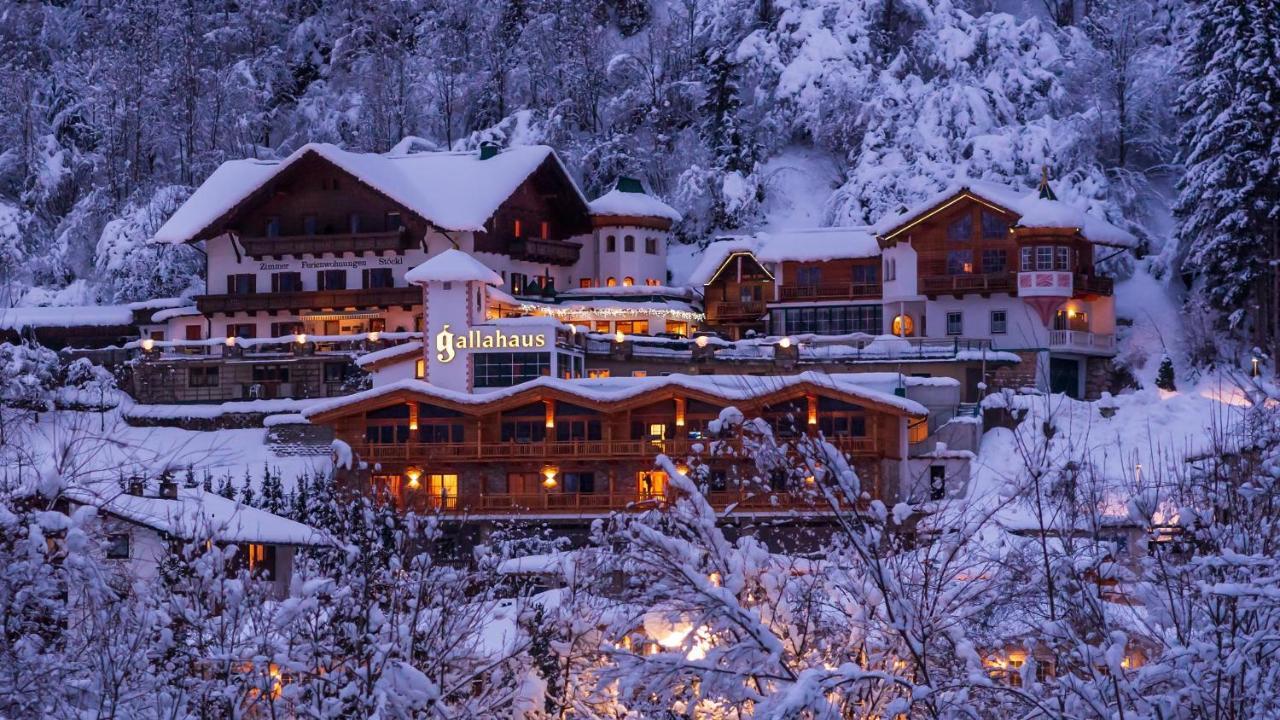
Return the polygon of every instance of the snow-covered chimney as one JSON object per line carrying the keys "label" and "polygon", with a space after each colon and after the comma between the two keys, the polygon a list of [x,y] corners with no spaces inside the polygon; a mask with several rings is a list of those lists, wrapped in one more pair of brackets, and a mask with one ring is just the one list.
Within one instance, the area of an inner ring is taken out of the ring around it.
{"label": "snow-covered chimney", "polygon": [[159,497],[167,499],[177,499],[178,495],[178,485],[174,480],[168,479],[160,480],[159,487]]}
{"label": "snow-covered chimney", "polygon": [[141,497],[145,495],[145,482],[142,478],[136,477],[131,477],[128,482],[126,490],[128,494]]}

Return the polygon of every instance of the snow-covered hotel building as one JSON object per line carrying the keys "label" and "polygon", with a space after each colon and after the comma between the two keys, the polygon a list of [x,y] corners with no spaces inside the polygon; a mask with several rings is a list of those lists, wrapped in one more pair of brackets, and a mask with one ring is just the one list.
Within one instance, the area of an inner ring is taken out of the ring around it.
{"label": "snow-covered hotel building", "polygon": [[[955,493],[979,432],[972,409],[983,393],[1004,386],[1093,395],[1105,388],[1116,326],[1111,281],[1096,270],[1103,258],[1136,244],[1130,234],[1055,199],[1046,184],[1036,193],[976,182],[957,185],[872,226],[765,233],[711,241],[677,287],[666,254],[677,212],[626,177],[602,197],[589,201],[551,148],[539,147],[382,155],[350,153],[328,145],[307,145],[281,161],[240,160],[222,165],[156,233],[156,242],[200,244],[207,256],[206,291],[191,304],[156,310],[127,347],[137,353],[131,390],[142,403],[216,403],[269,398],[323,399],[303,411],[310,423],[329,429],[359,456],[358,481],[390,493],[397,503],[472,513],[600,511],[664,494],[665,480],[652,468],[655,453],[680,456],[711,437],[710,424],[730,405],[766,419],[778,437],[821,434],[847,455],[873,496],[890,501]],[[722,501],[749,507],[743,492],[775,509],[785,487],[747,489],[724,484]]]}

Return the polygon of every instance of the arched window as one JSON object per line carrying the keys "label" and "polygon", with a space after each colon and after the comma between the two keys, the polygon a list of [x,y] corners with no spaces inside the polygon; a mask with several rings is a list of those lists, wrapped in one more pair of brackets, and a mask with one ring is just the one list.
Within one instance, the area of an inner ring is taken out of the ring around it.
{"label": "arched window", "polygon": [[607,278],[606,282],[606,286],[613,287],[617,285],[617,281],[613,276]]}
{"label": "arched window", "polygon": [[910,315],[904,315],[895,316],[892,322],[892,335],[900,337],[905,337],[912,336],[914,332],[914,322]]}
{"label": "arched window", "polygon": [[623,286],[629,287],[634,285],[634,277],[628,276],[623,278]]}
{"label": "arched window", "polygon": [[606,245],[605,252],[616,252],[616,236],[610,235],[606,237]]}
{"label": "arched window", "polygon": [[624,237],[624,252],[635,252],[635,240],[634,236],[629,235]]}

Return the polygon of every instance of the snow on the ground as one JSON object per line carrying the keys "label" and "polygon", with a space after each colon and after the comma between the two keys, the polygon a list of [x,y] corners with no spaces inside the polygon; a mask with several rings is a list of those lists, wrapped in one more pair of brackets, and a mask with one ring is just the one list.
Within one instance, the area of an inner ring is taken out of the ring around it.
{"label": "snow on the ground", "polygon": [[1144,264],[1139,264],[1132,277],[1115,284],[1116,317],[1133,320],[1133,326],[1118,333],[1119,359],[1132,369],[1134,376],[1146,386],[1152,385],[1163,354],[1168,351],[1179,371],[1186,367],[1176,350],[1185,346],[1183,339],[1183,306],[1164,283],[1152,276]]}
{"label": "snow on the ground", "polygon": [[285,491],[291,490],[297,477],[306,473],[327,473],[333,464],[327,456],[276,456],[265,443],[266,428],[196,431],[167,427],[133,427],[123,421],[120,409],[101,413],[64,411],[42,413],[23,439],[23,460],[43,464],[52,458],[64,477],[70,481],[115,480],[137,474],[152,480],[165,468],[172,469],[181,482],[188,466],[192,466],[197,480],[202,480],[205,469],[213,476],[215,486],[228,473],[238,491],[247,472],[258,488],[265,465],[274,473],[278,468]]}
{"label": "snow on the ground", "polygon": [[829,154],[809,148],[791,147],[770,158],[764,165],[763,171],[766,193],[762,208],[765,218],[762,230],[785,230],[798,227],[813,227],[826,225],[825,205],[841,181],[834,162]]}
{"label": "snow on the ground", "polygon": [[[972,472],[967,502],[994,508],[1010,496],[1010,484],[1025,472],[1027,449],[1042,446],[1046,419],[1053,426],[1048,465],[1059,468],[1069,460],[1089,466],[1107,490],[1106,514],[1122,516],[1135,488],[1159,481],[1170,468],[1200,456],[1213,447],[1213,439],[1242,420],[1246,393],[1233,385],[1229,378],[1214,377],[1184,391],[1171,393],[1152,387],[1101,401],[1076,401],[1063,395],[1041,396],[1012,396],[1013,407],[1027,410],[1017,429],[993,428],[984,433]],[[1027,506],[1013,501],[998,514],[1005,525],[1019,526],[1029,519]],[[1100,407],[1112,402],[1117,410],[1111,418],[1101,416]],[[999,405],[1009,397],[997,395],[987,400],[986,406]]]}

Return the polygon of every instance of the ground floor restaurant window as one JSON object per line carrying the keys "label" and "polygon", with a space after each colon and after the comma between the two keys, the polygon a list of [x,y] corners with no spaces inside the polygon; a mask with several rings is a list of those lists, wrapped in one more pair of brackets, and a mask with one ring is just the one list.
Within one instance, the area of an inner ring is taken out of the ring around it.
{"label": "ground floor restaurant window", "polygon": [[474,353],[474,387],[508,387],[551,374],[551,353]]}
{"label": "ground floor restaurant window", "polygon": [[781,308],[771,311],[771,331],[778,333],[810,333],[831,335],[857,333],[880,334],[882,326],[882,307],[878,305],[858,305],[854,306]]}
{"label": "ground floor restaurant window", "polygon": [[667,480],[667,476],[665,472],[659,471],[642,471],[637,473],[637,487],[640,499],[654,499],[664,497]]}
{"label": "ground floor restaurant window", "polygon": [[454,474],[430,474],[426,476],[428,492],[434,506],[445,509],[456,509],[458,496],[458,476]]}

